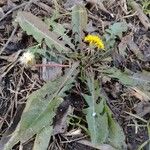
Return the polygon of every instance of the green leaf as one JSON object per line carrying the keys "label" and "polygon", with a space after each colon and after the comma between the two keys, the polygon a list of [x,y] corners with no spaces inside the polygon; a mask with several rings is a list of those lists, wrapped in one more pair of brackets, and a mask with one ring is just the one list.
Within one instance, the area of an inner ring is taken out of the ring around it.
{"label": "green leaf", "polygon": [[122,38],[123,31],[124,32],[126,32],[128,28],[127,29],[127,24],[124,22],[119,22],[115,23],[109,27],[110,28],[105,30],[106,32],[104,35],[105,41],[106,39],[106,44],[105,44],[107,49],[113,48],[115,44],[116,40],[117,37]]}
{"label": "green leaf", "polygon": [[134,87],[138,87],[141,91],[145,93],[150,97],[150,72],[145,71],[134,73],[127,69],[123,72],[120,70],[116,68],[109,68],[107,69],[103,72],[107,73],[108,76],[112,78],[116,78],[120,80],[119,81],[123,84],[127,86]]}
{"label": "green leaf", "polygon": [[62,24],[57,23],[54,21],[48,18],[44,21],[52,28],[52,30],[53,32],[60,36],[63,40],[65,42],[70,46],[70,48],[74,49],[75,47],[71,42],[71,38],[66,35],[66,31],[67,32],[65,28],[64,28]]}
{"label": "green leaf", "polygon": [[62,98],[63,96],[64,98],[65,94],[64,92],[69,90],[73,85],[74,80],[75,82],[75,77],[77,73],[76,67],[77,68],[79,63],[75,63],[65,76],[59,78],[53,81],[51,81],[47,83],[40,89],[32,93],[29,97],[22,115],[20,122],[17,127],[9,141],[6,144],[4,150],[10,150],[17,142],[21,141],[22,143],[28,140],[33,136],[40,133],[43,128],[52,125],[53,121],[53,117],[55,116],[56,110],[61,102],[62,102]]}
{"label": "green leaf", "polygon": [[122,129],[118,123],[112,118],[112,113],[108,106],[106,104],[105,106],[108,117],[109,131],[109,136],[108,140],[112,146],[113,146],[121,150],[126,149],[125,138],[125,136]]}
{"label": "green leaf", "polygon": [[120,79],[119,80],[119,81],[128,86],[135,84],[134,83],[134,82],[131,72],[128,70],[127,70],[123,72],[120,70],[114,67],[113,69],[112,67],[110,68],[104,69],[103,73],[108,76],[112,78]]}
{"label": "green leaf", "polygon": [[34,142],[33,150],[47,150],[47,146],[48,147],[52,132],[53,131],[52,126],[46,126],[48,127],[44,127],[41,131],[41,132],[37,134]]}
{"label": "green leaf", "polygon": [[112,36],[118,36],[120,39],[122,37],[122,33],[127,31],[128,27],[127,29],[127,24],[124,22],[118,22],[116,23],[115,23],[108,28],[110,29],[105,30]]}
{"label": "green leaf", "polygon": [[34,54],[35,55],[37,55],[38,53],[38,55],[46,57],[46,53],[47,51],[48,50],[39,48],[39,45],[35,45],[37,46],[33,46],[26,49],[28,51]]}
{"label": "green leaf", "polygon": [[47,25],[41,20],[39,18],[28,12],[19,12],[17,15],[16,21],[19,23],[23,30],[27,32],[28,35],[32,35],[38,43],[41,43],[44,38],[45,42],[49,48],[50,46],[51,50],[54,46],[59,52],[68,52],[71,50],[64,45],[67,44],[63,41],[61,41],[58,39],[58,35],[56,33],[49,31],[49,29],[48,25]]}
{"label": "green leaf", "polygon": [[87,13],[86,8],[82,5],[76,5],[73,7],[72,14],[72,20],[71,25],[72,23],[73,32],[75,35],[75,42],[81,42],[83,37],[83,31],[86,27],[87,26],[87,22],[88,18],[87,17]]}
{"label": "green leaf", "polygon": [[86,109],[86,118],[88,125],[88,131],[89,129],[91,139],[94,144],[105,144],[107,143],[111,145],[117,149],[121,150],[126,148],[125,139],[124,133],[123,133],[122,129],[112,116],[112,113],[108,106],[107,107],[106,101],[104,97],[100,92],[100,89],[99,84],[97,80],[94,80],[94,75],[89,75],[88,73],[87,84],[87,85],[89,89],[89,95],[85,94],[83,94],[83,96],[87,103],[89,107],[87,108]]}
{"label": "green leaf", "polygon": [[39,44],[31,47],[29,47],[25,50],[28,51],[32,53],[38,58],[39,58],[39,56],[48,59],[46,60],[56,61],[57,62],[60,58],[57,54],[52,52],[53,51],[50,51],[45,48],[40,48],[40,45]]}
{"label": "green leaf", "polygon": [[148,0],[143,0],[142,3],[142,8],[145,14],[150,16],[150,1]]}
{"label": "green leaf", "polygon": [[88,128],[89,130],[91,139],[94,144],[101,144],[105,142],[108,136],[108,121],[106,112],[104,112],[104,102],[102,99],[97,105],[97,101],[99,101],[100,100],[99,95],[100,90],[97,81],[94,81],[93,77],[87,79],[87,85],[89,89],[90,93],[90,95],[84,94],[83,95],[84,98],[88,104],[89,107],[86,110],[87,114],[86,115],[86,119],[88,124]]}

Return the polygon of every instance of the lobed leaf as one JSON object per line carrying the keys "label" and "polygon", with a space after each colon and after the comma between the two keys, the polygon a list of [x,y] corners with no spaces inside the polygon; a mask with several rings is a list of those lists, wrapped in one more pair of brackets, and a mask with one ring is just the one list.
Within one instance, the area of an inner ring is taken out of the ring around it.
{"label": "lobed leaf", "polygon": [[51,27],[53,32],[57,34],[59,37],[60,38],[62,38],[65,43],[66,41],[66,44],[70,46],[70,48],[74,49],[75,47],[71,42],[71,38],[68,36],[66,34],[67,31],[66,30],[63,26],[62,24],[57,23],[54,21],[50,19],[46,19],[46,23]]}
{"label": "lobed leaf", "polygon": [[150,73],[146,71],[145,71],[134,73],[127,69],[123,72],[116,68],[109,68],[107,69],[103,72],[107,73],[107,74],[109,77],[118,79],[120,82],[127,86],[133,87],[137,87],[138,88],[143,92],[146,93],[150,98]]}
{"label": "lobed leaf", "polygon": [[32,93],[29,97],[24,110],[19,124],[6,145],[5,144],[4,150],[10,150],[14,145],[20,141],[23,143],[24,142],[28,140],[33,136],[40,133],[42,129],[43,129],[48,126],[52,125],[53,121],[53,117],[55,116],[56,112],[56,110],[62,101],[62,97],[65,97],[65,93],[64,92],[69,90],[72,86],[74,81],[74,79],[77,73],[76,69],[79,63],[75,63],[66,75],[55,80],[47,83],[40,89]]}
{"label": "lobed leaf", "polygon": [[49,31],[49,29],[48,25],[47,25],[41,20],[39,18],[28,12],[19,12],[17,15],[16,21],[17,21],[24,31],[26,31],[28,35],[32,35],[38,43],[41,43],[44,38],[46,45],[47,43],[47,46],[51,48],[51,49],[55,47],[59,52],[68,52],[71,50],[64,45],[67,44],[63,41],[61,41],[58,39],[58,35],[56,33]]}
{"label": "lobed leaf", "polygon": [[107,105],[106,102],[105,98],[100,93],[100,89],[99,84],[97,80],[94,80],[94,75],[86,75],[88,76],[87,81],[87,85],[89,89],[89,95],[85,94],[83,94],[83,96],[87,103],[89,107],[87,108],[86,109],[86,119],[88,124],[88,128],[92,142],[93,143],[97,145],[106,143],[110,144],[117,149],[123,150],[126,146],[125,141],[125,137],[121,127],[119,125],[112,117],[112,115],[111,111]]}
{"label": "lobed leaf", "polygon": [[72,13],[72,18],[71,25],[72,23],[73,32],[75,35],[75,42],[81,42],[83,37],[83,30],[86,29],[88,17],[87,18],[87,13],[86,8],[82,5],[78,4],[79,5],[75,5],[73,8]]}
{"label": "lobed leaf", "polygon": [[115,44],[116,40],[116,39],[118,36],[121,40],[123,32],[126,32],[128,28],[127,29],[127,24],[124,22],[118,22],[116,23],[115,23],[109,27],[109,28],[105,30],[106,32],[104,35],[106,41],[106,45],[107,49],[113,48]]}
{"label": "lobed leaf", "polygon": [[122,33],[127,31],[128,27],[127,29],[127,24],[124,22],[118,22],[116,23],[115,23],[108,28],[110,29],[105,30],[112,36],[118,36],[120,39],[122,37]]}
{"label": "lobed leaf", "polygon": [[118,123],[117,122],[117,121],[112,118],[112,113],[108,106],[106,104],[105,107],[107,113],[108,119],[109,133],[108,140],[112,146],[113,146],[120,150],[125,150],[126,148],[125,140],[125,136],[122,129]]}

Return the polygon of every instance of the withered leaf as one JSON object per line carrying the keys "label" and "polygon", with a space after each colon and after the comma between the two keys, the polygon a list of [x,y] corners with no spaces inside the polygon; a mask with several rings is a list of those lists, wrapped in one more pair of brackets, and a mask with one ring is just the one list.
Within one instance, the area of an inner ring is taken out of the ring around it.
{"label": "withered leaf", "polygon": [[144,13],[138,4],[134,1],[133,2],[132,0],[131,5],[136,12],[137,10],[137,15],[141,22],[144,26],[147,31],[149,27],[150,29],[150,23],[148,18]]}

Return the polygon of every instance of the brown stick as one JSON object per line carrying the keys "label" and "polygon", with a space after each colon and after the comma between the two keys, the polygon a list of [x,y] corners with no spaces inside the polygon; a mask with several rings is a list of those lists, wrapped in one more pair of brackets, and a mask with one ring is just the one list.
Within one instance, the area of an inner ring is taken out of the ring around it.
{"label": "brown stick", "polygon": [[0,22],[3,20],[10,14],[14,11],[28,4],[28,2],[25,2],[20,5],[15,7],[10,10],[1,18],[0,17]]}
{"label": "brown stick", "polygon": [[0,55],[1,55],[10,42],[12,39],[16,31],[17,31],[18,25],[16,25],[11,34],[9,38],[3,47],[0,51]]}
{"label": "brown stick", "polygon": [[57,64],[51,64],[53,63],[49,64],[36,64],[35,67],[70,67],[70,65]]}

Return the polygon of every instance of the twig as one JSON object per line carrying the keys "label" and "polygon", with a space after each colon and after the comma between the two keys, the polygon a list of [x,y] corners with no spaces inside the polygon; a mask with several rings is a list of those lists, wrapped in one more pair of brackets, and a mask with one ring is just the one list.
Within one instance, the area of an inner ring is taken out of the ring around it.
{"label": "twig", "polygon": [[52,64],[36,64],[35,67],[70,67],[70,65],[66,65],[58,64],[54,64],[50,63]]}
{"label": "twig", "polygon": [[[0,17],[0,22],[4,19],[11,13],[16,10],[24,6],[27,6],[23,9],[26,10],[29,6],[30,4],[36,1],[39,1],[37,0],[31,0],[28,2],[22,3],[22,4],[13,8],[9,11],[1,18]],[[18,27],[18,25],[16,25],[14,29],[11,34],[11,35],[7,41],[4,46],[0,51],[0,56],[2,53],[8,45],[12,39]]]}
{"label": "twig", "polygon": [[4,19],[11,13],[16,10],[26,5],[27,3],[28,5],[28,2],[24,2],[26,3],[22,3],[21,5],[15,7],[10,10],[1,18],[0,17],[0,22]]}
{"label": "twig", "polygon": [[28,10],[30,5],[33,3],[35,3],[39,0],[29,0],[29,1],[25,7],[24,10]]}
{"label": "twig", "polygon": [[34,2],[32,3],[38,6],[38,7],[48,12],[49,14],[54,12],[54,10],[52,8],[45,4],[41,2],[36,3],[38,2]]}
{"label": "twig", "polygon": [[61,141],[60,143],[64,144],[65,143],[69,143],[81,140],[87,137],[87,135],[85,135],[85,136],[74,139],[66,141]]}
{"label": "twig", "polygon": [[18,25],[16,25],[9,38],[2,49],[0,51],[0,56],[2,53],[8,45],[12,39],[18,27]]}
{"label": "twig", "polygon": [[133,14],[129,15],[127,15],[120,18],[123,19],[124,19],[136,16],[137,15],[137,11],[136,10]]}

